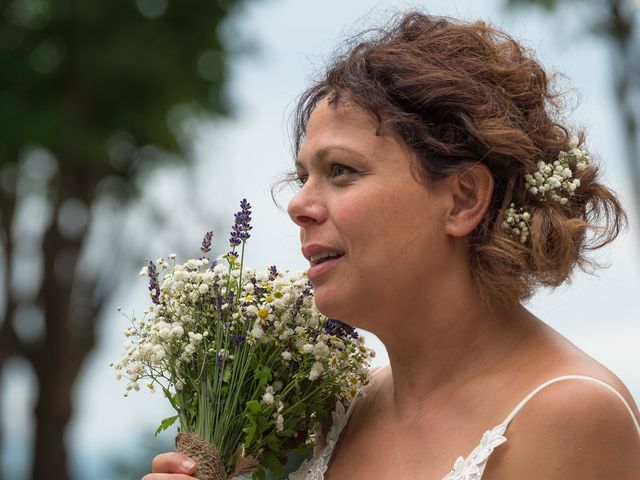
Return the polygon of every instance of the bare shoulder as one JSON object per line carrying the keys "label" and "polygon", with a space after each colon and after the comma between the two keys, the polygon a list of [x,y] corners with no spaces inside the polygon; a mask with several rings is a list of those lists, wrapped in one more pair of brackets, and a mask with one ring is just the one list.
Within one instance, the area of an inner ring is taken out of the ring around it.
{"label": "bare shoulder", "polygon": [[531,399],[517,415],[506,431],[507,442],[495,451],[487,467],[487,477],[493,479],[526,480],[534,477],[539,480],[550,480],[569,478],[576,480],[611,478],[630,480],[637,480],[640,469],[640,434],[634,420],[637,410],[624,386],[617,379],[604,378],[632,404],[631,411],[615,392],[603,385],[587,380],[564,380],[548,386]]}

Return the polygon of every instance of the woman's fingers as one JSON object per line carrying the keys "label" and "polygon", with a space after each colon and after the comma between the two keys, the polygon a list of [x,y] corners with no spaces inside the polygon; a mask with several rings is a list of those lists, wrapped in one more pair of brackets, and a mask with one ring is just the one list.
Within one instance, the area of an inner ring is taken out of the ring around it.
{"label": "woman's fingers", "polygon": [[[177,452],[170,452],[157,455],[152,462],[152,473],[169,473],[190,475],[195,472],[196,467],[195,462],[185,455]],[[153,480],[160,480],[160,478],[156,479],[154,476]]]}

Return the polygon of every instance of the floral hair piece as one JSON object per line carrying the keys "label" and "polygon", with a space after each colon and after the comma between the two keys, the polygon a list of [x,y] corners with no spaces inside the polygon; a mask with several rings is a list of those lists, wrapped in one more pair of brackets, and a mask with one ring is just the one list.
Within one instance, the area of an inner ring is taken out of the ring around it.
{"label": "floral hair piece", "polygon": [[[527,191],[543,201],[551,200],[564,206],[580,185],[580,178],[574,178],[574,173],[584,170],[591,162],[591,157],[587,151],[578,147],[579,139],[575,137],[571,137],[568,144],[568,149],[560,151],[553,163],[547,163],[543,161],[538,162],[536,172],[524,175]],[[512,236],[519,238],[523,244],[528,240],[531,215],[522,208],[516,209],[513,202],[506,211],[503,226]]]}
{"label": "floral hair piece", "polygon": [[505,213],[505,219],[503,222],[503,227],[513,236],[519,237],[521,242],[525,243],[529,235],[529,228],[531,217],[530,213],[525,211],[520,207],[516,212],[515,206],[512,202]]}
{"label": "floral hair piece", "polygon": [[577,178],[573,178],[574,171],[583,171],[591,162],[591,158],[587,151],[578,148],[578,138],[573,136],[570,140],[567,151],[561,151],[552,164],[541,161],[537,164],[538,170],[532,174],[526,174],[525,179],[527,186],[529,192],[538,197],[543,201],[550,200],[555,201],[563,205],[568,202],[568,197],[560,194],[564,192],[569,196],[573,196],[575,191],[580,185],[580,180]]}

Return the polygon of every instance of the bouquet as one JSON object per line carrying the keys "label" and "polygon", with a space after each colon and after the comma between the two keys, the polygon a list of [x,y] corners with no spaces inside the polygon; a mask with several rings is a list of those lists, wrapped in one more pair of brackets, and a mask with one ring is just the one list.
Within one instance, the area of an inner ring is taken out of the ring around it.
{"label": "bouquet", "polygon": [[303,452],[315,444],[318,427],[327,421],[337,402],[349,403],[368,382],[368,366],[373,353],[353,328],[337,320],[324,317],[314,308],[312,288],[305,274],[289,275],[273,266],[261,273],[243,264],[246,241],[250,238],[251,205],[242,199],[230,236],[230,250],[216,259],[210,258],[212,231],[206,234],[201,246],[202,256],[176,264],[176,254],[147,263],[140,274],[149,278],[149,293],[152,304],[142,318],[128,317],[131,325],[126,331],[125,351],[119,361],[112,363],[118,378],[127,378],[126,394],[139,390],[142,382],[152,391],[160,389],[176,411],[176,415],[161,422],[157,433],[178,422],[177,449],[193,458],[199,466],[195,476],[202,479],[226,480],[242,475],[252,475],[253,480],[265,479],[267,470],[280,475],[288,453],[297,450]]}

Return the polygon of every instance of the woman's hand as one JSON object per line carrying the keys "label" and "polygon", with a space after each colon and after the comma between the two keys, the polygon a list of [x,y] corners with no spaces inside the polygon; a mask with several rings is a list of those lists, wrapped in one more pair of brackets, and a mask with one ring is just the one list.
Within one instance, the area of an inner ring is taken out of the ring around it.
{"label": "woman's hand", "polygon": [[152,473],[144,476],[142,480],[195,480],[191,475],[196,471],[196,464],[186,455],[175,452],[170,452],[157,455],[153,460],[152,465]]}

